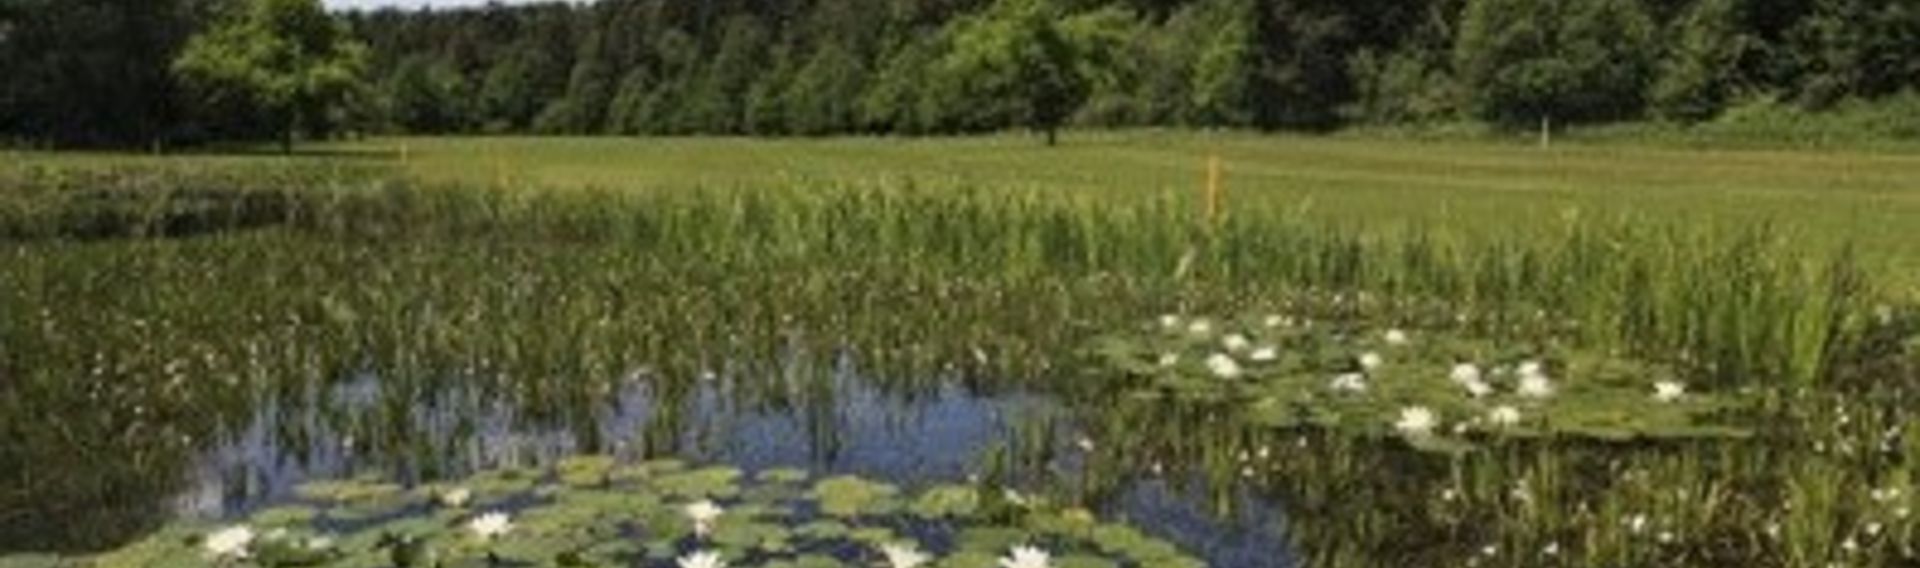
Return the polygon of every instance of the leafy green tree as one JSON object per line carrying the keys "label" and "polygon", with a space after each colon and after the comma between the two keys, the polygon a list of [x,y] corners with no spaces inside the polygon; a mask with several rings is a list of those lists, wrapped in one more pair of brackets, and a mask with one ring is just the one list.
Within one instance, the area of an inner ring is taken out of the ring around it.
{"label": "leafy green tree", "polygon": [[471,97],[464,78],[448,61],[415,55],[403,61],[388,82],[389,114],[394,125],[410,133],[439,134],[466,132],[476,115],[472,110]]}
{"label": "leafy green tree", "polygon": [[945,34],[927,33],[905,42],[882,60],[878,70],[869,81],[857,104],[860,125],[867,130],[913,133],[932,131],[937,121],[933,113],[922,111],[933,106],[925,101],[932,99],[935,75],[932,69],[948,46]]}
{"label": "leafy green tree", "polygon": [[820,135],[851,130],[856,122],[859,98],[864,89],[867,73],[862,62],[858,60],[848,48],[837,43],[827,43],[815,51],[804,66],[800,67],[787,87],[783,96],[786,121],[793,133],[807,135]]}
{"label": "leafy green tree", "polygon": [[629,71],[622,80],[610,107],[607,119],[607,132],[614,134],[629,135],[649,133],[655,130],[656,119],[651,114],[651,102],[655,94],[653,90],[655,80],[650,70],[645,68],[636,68]]}
{"label": "leafy green tree", "polygon": [[744,131],[745,108],[744,97],[765,65],[769,47],[769,33],[758,19],[750,15],[743,14],[729,18],[723,25],[719,46],[692,85],[693,90],[684,101],[687,106],[680,116],[682,129],[688,131],[724,134],[738,134]]}
{"label": "leafy green tree", "polygon": [[1247,0],[1210,0],[1197,5],[1202,9],[1195,13],[1188,45],[1193,51],[1189,76],[1190,86],[1183,115],[1189,123],[1210,126],[1238,126],[1248,124],[1252,119],[1251,101],[1254,60],[1253,24],[1254,4]]}
{"label": "leafy green tree", "polygon": [[79,146],[129,146],[158,143],[177,134],[187,117],[171,73],[171,63],[188,37],[199,27],[199,16],[211,3],[207,0],[0,0],[0,140],[12,137],[30,141]]}
{"label": "leafy green tree", "polygon": [[1473,111],[1482,118],[1503,125],[1604,120],[1630,117],[1644,109],[1644,94],[1651,80],[1653,64],[1653,23],[1636,0],[1472,0],[1463,18],[1455,52],[1455,63]]}
{"label": "leafy green tree", "polygon": [[360,81],[366,58],[365,47],[353,38],[345,25],[324,11],[317,0],[251,0],[233,15],[189,41],[172,68],[201,99],[216,104],[237,104],[254,108],[273,120],[284,150],[290,154],[295,137],[300,131],[325,132],[330,111],[349,100]]}
{"label": "leafy green tree", "polygon": [[1345,120],[1381,124],[1421,123],[1459,119],[1463,108],[1462,96],[1451,66],[1450,51],[1454,41],[1451,17],[1454,12],[1449,2],[1428,3],[1424,10],[1411,19],[1391,44],[1377,44],[1359,48],[1348,60],[1349,72],[1354,84],[1354,93],[1341,112]]}
{"label": "leafy green tree", "polygon": [[1095,46],[1075,45],[1070,30],[1072,20],[1065,11],[1047,0],[999,0],[983,13],[962,18],[953,25],[951,49],[936,68],[958,87],[963,99],[973,105],[970,113],[959,121],[963,128],[985,128],[1000,124],[1023,124],[1044,134],[1048,145],[1057,144],[1057,131],[1085,100],[1089,91],[1089,60],[1096,60]]}
{"label": "leafy green tree", "polygon": [[543,64],[541,55],[528,46],[509,50],[503,57],[489,67],[480,81],[478,96],[479,113],[484,119],[485,130],[492,132],[514,132],[527,130],[548,101],[564,91],[564,78],[559,82],[560,88],[549,87],[551,80],[546,77],[549,65]]}
{"label": "leafy green tree", "polygon": [[1908,0],[1812,0],[1812,12],[1802,19],[1790,33],[1788,52],[1797,60],[1799,75],[1797,89],[1802,103],[1815,108],[1822,108],[1849,98],[1882,96],[1920,87],[1920,6]]}
{"label": "leafy green tree", "polygon": [[1756,41],[1743,30],[1743,0],[1699,0],[1673,26],[1667,36],[1673,41],[1660,65],[1659,74],[1650,94],[1650,104],[1657,115],[1672,120],[1697,121],[1709,118],[1718,113],[1741,89],[1741,64],[1757,46]]}
{"label": "leafy green tree", "polygon": [[595,31],[592,37],[585,41],[583,51],[577,60],[569,80],[565,95],[547,106],[535,120],[535,129],[540,132],[559,134],[591,134],[606,130],[608,112],[615,98],[618,78],[614,63],[609,58],[609,48],[602,35]]}
{"label": "leafy green tree", "polygon": [[1351,86],[1348,80],[1346,54],[1351,52],[1355,22],[1365,4],[1359,0],[1262,0],[1255,5],[1250,42],[1253,61],[1246,75],[1252,124],[1265,128],[1281,127],[1292,128],[1324,129],[1336,125],[1338,105],[1350,96]]}

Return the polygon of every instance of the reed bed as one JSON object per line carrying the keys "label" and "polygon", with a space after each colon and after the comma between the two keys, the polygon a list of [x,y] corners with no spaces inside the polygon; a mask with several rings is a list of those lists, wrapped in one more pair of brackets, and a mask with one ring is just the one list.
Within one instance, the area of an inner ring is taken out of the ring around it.
{"label": "reed bed", "polygon": [[[435,186],[350,166],[276,170],[14,168],[0,173],[0,436],[0,537],[25,549],[106,547],[166,521],[164,502],[134,497],[168,492],[200,443],[229,434],[266,400],[295,400],[316,388],[372,373],[389,385],[389,416],[354,423],[376,451],[406,452],[405,401],[459,383],[516,406],[526,421],[579,424],[623,381],[644,380],[671,394],[717,378],[748,386],[801,360],[823,365],[852,355],[903,394],[956,382],[976,390],[1050,393],[1075,410],[1059,428],[1082,430],[1101,442],[1077,490],[1089,502],[1117,482],[1174,470],[1206,480],[1196,491],[1250,485],[1288,504],[1291,536],[1311,565],[1342,566],[1441,558],[1488,565],[1778,565],[1911,563],[1911,522],[1875,490],[1906,487],[1915,441],[1899,427],[1916,375],[1915,314],[1856,253],[1806,254],[1789,229],[1571,216],[1524,239],[1491,239],[1417,228],[1378,232],[1318,222],[1304,207],[1279,201],[1232,202],[1218,215],[1182,196],[1059,194],[989,187],[930,190],[899,182],[636,192]],[[1218,408],[1131,404],[1090,386],[1075,355],[1089,339],[1162,313],[1297,314],[1509,341],[1555,342],[1677,367],[1702,391],[1753,393],[1775,426],[1742,442],[1590,444],[1537,441],[1452,457],[1411,452],[1392,441],[1256,428]],[[767,389],[734,389],[751,404],[794,404],[802,397],[771,379]],[[1044,452],[1019,458],[1036,469],[1049,467]],[[648,451],[672,456],[672,440]]]}

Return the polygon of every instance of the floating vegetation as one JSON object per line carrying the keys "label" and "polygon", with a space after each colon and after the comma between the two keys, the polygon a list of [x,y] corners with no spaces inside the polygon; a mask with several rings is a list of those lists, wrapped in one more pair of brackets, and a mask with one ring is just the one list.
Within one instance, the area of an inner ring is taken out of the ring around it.
{"label": "floating vegetation", "polygon": [[1527,343],[1466,338],[1457,333],[1426,333],[1275,315],[1253,318],[1218,319],[1167,315],[1127,333],[1100,337],[1090,348],[1100,366],[1089,375],[1111,381],[1132,396],[1241,407],[1253,422],[1277,428],[1309,427],[1366,435],[1396,434],[1424,449],[1459,450],[1476,441],[1547,436],[1570,436],[1603,439],[1719,437],[1741,436],[1748,431],[1728,416],[1748,403],[1738,393],[1689,391],[1682,376],[1672,368],[1575,349],[1553,340]]}
{"label": "floating vegetation", "polygon": [[[1248,199],[1207,222],[1182,199],[1001,190],[923,191],[904,184],[615,192],[425,187],[385,178],[33,171],[0,175],[0,548],[84,557],[261,563],[444,561],[696,566],[823,562],[949,565],[1162,563],[1108,546],[1080,509],[1119,519],[1217,565],[1784,566],[1912,564],[1920,448],[1920,313],[1849,254],[1805,255],[1779,231],[1578,219],[1513,240],[1480,240],[1418,230],[1358,231],[1305,219],[1294,204]],[[917,460],[936,453],[959,462],[845,478],[638,465],[666,457],[743,464],[777,444],[781,464],[842,473],[826,456],[860,454],[846,430],[879,428],[873,397],[923,399],[958,390],[986,414],[1000,401],[1043,401],[1045,419],[956,430],[953,415],[921,407]],[[926,483],[992,473],[997,459],[1032,496]],[[732,428],[761,430],[761,447],[715,456]],[[1145,493],[1176,504],[1169,515],[1132,515]],[[619,454],[619,461],[557,460],[579,452]],[[218,523],[179,524],[183,507]],[[488,462],[532,447],[538,458]],[[264,461],[253,444],[286,450]],[[774,418],[731,423],[760,410]]]}
{"label": "floating vegetation", "polygon": [[[670,459],[626,464],[605,456],[579,456],[548,470],[511,469],[483,472],[468,478],[403,489],[378,479],[311,482],[300,489],[301,498],[223,525],[180,522],[115,551],[79,560],[101,568],[149,566],[392,566],[400,568],[456,566],[629,566],[830,568],[848,566],[991,568],[1183,567],[1205,565],[1174,547],[1125,524],[1099,520],[1088,510],[1054,505],[1039,497],[1005,498],[992,486],[939,485],[916,491],[852,476],[817,478],[796,469],[773,469],[750,474],[728,466],[695,466]],[[64,565],[60,559],[44,558],[45,566]]]}

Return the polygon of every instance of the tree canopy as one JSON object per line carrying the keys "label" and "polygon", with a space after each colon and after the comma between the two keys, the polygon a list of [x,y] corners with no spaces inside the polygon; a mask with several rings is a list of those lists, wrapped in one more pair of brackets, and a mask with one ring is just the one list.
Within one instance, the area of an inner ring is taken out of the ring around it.
{"label": "tree canopy", "polygon": [[276,132],[289,152],[295,135],[303,130],[323,137],[341,116],[344,104],[359,86],[366,59],[365,47],[352,37],[349,29],[323,10],[317,0],[250,0],[210,29],[192,38],[172,66],[196,96],[215,108],[242,109],[265,119],[266,127]]}
{"label": "tree canopy", "polygon": [[1322,130],[1346,125],[1476,121],[1527,129],[1544,118],[1561,123],[1651,120],[1706,122],[1736,107],[1767,102],[1815,112],[1920,90],[1920,6],[1908,0],[711,0],[629,0],[325,13],[314,0],[0,0],[0,136],[0,140],[56,145],[132,145],[204,139],[325,136],[343,126],[384,132],[461,133],[828,135],[846,133],[944,134],[1023,128],[1049,133],[1071,126],[1160,126]]}

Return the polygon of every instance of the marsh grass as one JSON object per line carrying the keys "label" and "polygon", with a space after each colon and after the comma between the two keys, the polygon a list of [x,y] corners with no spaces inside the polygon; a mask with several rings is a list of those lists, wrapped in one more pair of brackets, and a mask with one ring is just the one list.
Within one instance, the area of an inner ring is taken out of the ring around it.
{"label": "marsh grass", "polygon": [[[1670,366],[1704,391],[1754,391],[1775,412],[1801,412],[1823,392],[1882,393],[1913,383],[1910,319],[1881,318],[1877,269],[1844,250],[1812,256],[1790,229],[1570,216],[1519,239],[1486,239],[1432,228],[1361,232],[1317,221],[1310,211],[1280,201],[1239,202],[1211,224],[1191,201],[1166,195],[1104,196],[980,187],[962,191],[889,183],[636,192],[433,186],[364,171],[319,169],[267,178],[215,169],[76,173],[53,168],[8,171],[0,207],[0,467],[0,539],[27,548],[105,547],[159,524],[166,514],[152,496],[169,492],[193,449],[240,426],[264,400],[296,401],[311,389],[374,373],[391,387],[381,413],[403,416],[410,401],[456,382],[517,408],[523,421],[577,423],[620,381],[640,376],[671,397],[715,376],[747,385],[801,360],[826,364],[852,353],[901,393],[953,380],[979,391],[1039,391],[1066,400],[1107,449],[1088,470],[1087,495],[1156,463],[1205,478],[1213,488],[1255,482],[1281,496],[1296,522],[1290,532],[1312,565],[1376,565],[1392,559],[1469,558],[1483,542],[1510,551],[1560,544],[1569,565],[1647,565],[1733,562],[1785,566],[1841,554],[1842,530],[1861,516],[1860,488],[1908,473],[1907,448],[1865,464],[1804,451],[1811,439],[1831,447],[1866,434],[1811,435],[1804,428],[1833,418],[1799,415],[1788,429],[1739,444],[1586,446],[1548,440],[1450,458],[1413,454],[1391,441],[1255,428],[1243,417],[1174,405],[1122,406],[1078,373],[1072,354],[1090,339],[1162,313],[1283,314],[1513,342],[1551,341]],[[1652,548],[1619,523],[1640,511],[1690,531]],[[374,419],[358,426],[371,451],[408,451]],[[1247,473],[1254,442],[1298,448]],[[1541,504],[1517,509],[1501,488],[1527,478]],[[781,389],[739,389],[762,405],[808,400]],[[1479,563],[1525,566],[1539,557],[1494,554]],[[1768,521],[1783,524],[1781,541],[1755,540]],[[671,456],[676,442],[661,438],[648,451]],[[1891,544],[1872,559],[1912,558]],[[1690,498],[1656,496],[1674,486],[1690,487]],[[1436,505],[1443,486],[1467,497]]]}

